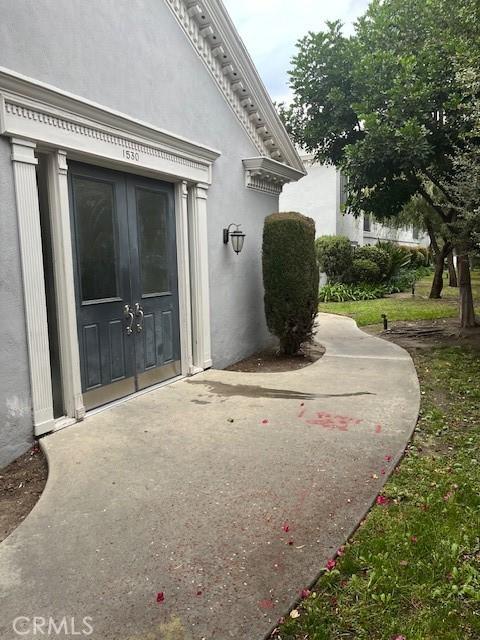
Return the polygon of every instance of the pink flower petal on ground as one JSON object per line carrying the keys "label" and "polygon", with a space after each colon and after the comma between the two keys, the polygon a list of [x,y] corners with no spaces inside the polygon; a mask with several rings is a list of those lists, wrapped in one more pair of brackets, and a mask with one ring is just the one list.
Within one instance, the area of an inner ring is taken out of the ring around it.
{"label": "pink flower petal on ground", "polygon": [[379,505],[387,505],[389,504],[389,500],[387,497],[380,495],[376,497],[376,504]]}
{"label": "pink flower petal on ground", "polygon": [[311,591],[307,588],[305,588],[301,590],[300,595],[302,599],[306,599],[307,598],[311,595]]}
{"label": "pink flower petal on ground", "polygon": [[391,639],[393,640],[407,640],[405,636],[401,635],[397,636],[395,636],[395,637]]}
{"label": "pink flower petal on ground", "polygon": [[345,546],[343,545],[339,547],[337,551],[337,556],[343,556],[344,554]]}
{"label": "pink flower petal on ground", "polygon": [[265,425],[268,424],[268,420],[267,419],[263,419],[261,422],[261,424]]}
{"label": "pink flower petal on ground", "polygon": [[282,529],[285,533],[289,532],[290,528],[288,524],[289,523],[285,523],[284,525],[283,523]]}
{"label": "pink flower petal on ground", "polygon": [[413,544],[417,543],[417,537],[412,535],[410,539],[412,543],[415,543]]}
{"label": "pink flower petal on ground", "polygon": [[384,459],[386,462],[390,462],[392,460],[392,456],[390,455],[386,455],[384,458]]}
{"label": "pink flower petal on ground", "polygon": [[334,560],[329,560],[326,564],[325,569],[328,571],[330,571],[335,568],[336,564],[336,561]]}
{"label": "pink flower petal on ground", "polygon": [[270,599],[265,599],[258,602],[259,606],[259,607],[264,610],[271,610],[274,608],[274,604],[272,600]]}
{"label": "pink flower petal on ground", "polygon": [[292,546],[294,543],[294,541],[293,540],[289,540],[288,543],[288,545]]}
{"label": "pink flower petal on ground", "polygon": [[380,473],[382,474],[380,475],[384,475],[386,474],[386,470],[383,468],[382,468]]}
{"label": "pink flower petal on ground", "polygon": [[200,590],[199,589],[196,593],[197,596],[201,596],[202,595],[202,591]]}
{"label": "pink flower petal on ground", "polygon": [[158,592],[157,594],[156,601],[157,603],[161,603],[164,602],[165,598],[164,592]]}

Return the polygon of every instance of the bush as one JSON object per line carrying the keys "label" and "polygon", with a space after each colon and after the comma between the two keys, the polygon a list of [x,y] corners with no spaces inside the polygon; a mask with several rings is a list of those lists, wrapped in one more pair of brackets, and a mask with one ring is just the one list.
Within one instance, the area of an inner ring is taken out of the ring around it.
{"label": "bush", "polygon": [[264,299],[267,324],[270,331],[279,338],[281,351],[288,355],[295,354],[303,343],[312,339],[314,321],[318,307],[318,295],[319,273],[315,251],[315,225],[313,220],[295,212],[272,214],[265,219],[263,234],[262,259],[265,295]]}
{"label": "bush", "polygon": [[420,248],[410,248],[410,266],[414,269],[427,266],[428,264],[428,259]]}
{"label": "bush", "polygon": [[321,271],[325,273],[331,282],[338,282],[345,279],[351,268],[353,257],[353,250],[349,239],[344,236],[321,236],[316,240],[315,245],[318,264]]}
{"label": "bush", "polygon": [[367,284],[359,285],[336,283],[334,284],[328,284],[321,288],[319,294],[319,298],[321,302],[340,302],[353,301],[370,300],[384,297],[387,291],[384,285],[371,285]]}
{"label": "bush", "polygon": [[400,272],[408,267],[411,261],[409,249],[390,241],[378,241],[377,248],[384,250],[390,255],[390,267],[386,277],[387,280],[398,276]]}
{"label": "bush", "polygon": [[354,283],[378,283],[381,278],[381,273],[377,264],[370,260],[362,258],[360,259],[354,259],[351,269],[351,278]]}
{"label": "bush", "polygon": [[391,260],[389,252],[380,247],[372,245],[366,245],[356,249],[354,256],[354,260],[369,260],[378,266],[380,273],[380,279],[384,279],[387,278],[390,272],[391,264]]}

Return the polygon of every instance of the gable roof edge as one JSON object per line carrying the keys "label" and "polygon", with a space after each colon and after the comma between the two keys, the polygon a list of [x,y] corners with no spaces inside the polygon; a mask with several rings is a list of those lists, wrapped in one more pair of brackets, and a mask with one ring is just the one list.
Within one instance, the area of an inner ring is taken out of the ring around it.
{"label": "gable roof edge", "polygon": [[267,157],[287,165],[305,174],[303,163],[285,129],[268,93],[242,40],[221,0],[165,0],[172,11],[187,37],[211,74],[227,102],[243,126],[261,156]]}

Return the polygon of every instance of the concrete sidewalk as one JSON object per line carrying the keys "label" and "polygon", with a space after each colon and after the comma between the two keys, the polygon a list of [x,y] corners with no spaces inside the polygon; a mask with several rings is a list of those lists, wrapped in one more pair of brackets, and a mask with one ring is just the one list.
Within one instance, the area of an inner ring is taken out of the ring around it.
{"label": "concrete sidewalk", "polygon": [[[50,467],[48,485],[37,506],[17,530],[0,545],[0,637],[4,640],[33,637],[31,617],[75,618],[76,630],[83,631],[82,617],[90,616],[93,640],[171,640],[164,625],[177,618],[185,633],[177,637],[194,640],[261,640],[313,580],[358,523],[385,482],[382,467],[390,473],[413,431],[419,410],[419,386],[410,356],[396,345],[366,335],[348,318],[319,314],[318,341],[326,346],[326,355],[314,365],[289,373],[243,373],[213,370],[159,389],[90,417],[83,422],[43,439]],[[11,624],[17,616],[29,617],[16,626],[30,633],[15,635]],[[164,602],[156,601],[162,591]]]}

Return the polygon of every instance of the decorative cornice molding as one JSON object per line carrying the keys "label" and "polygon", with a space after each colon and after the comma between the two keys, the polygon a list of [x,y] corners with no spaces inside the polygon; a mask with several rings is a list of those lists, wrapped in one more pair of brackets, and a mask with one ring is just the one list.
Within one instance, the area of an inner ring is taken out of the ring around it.
{"label": "decorative cornice molding", "polygon": [[286,164],[305,174],[302,162],[281,121],[252,61],[221,0],[165,0],[194,48],[210,72],[228,103],[245,129],[260,155],[265,156]]}
{"label": "decorative cornice molding", "polygon": [[276,196],[280,194],[285,183],[296,181],[305,175],[304,173],[284,164],[268,158],[262,157],[256,157],[242,160],[245,171],[245,187]]}
{"label": "decorative cornice molding", "polygon": [[5,110],[6,114],[35,121],[48,126],[57,128],[118,146],[122,148],[141,153],[166,160],[196,169],[201,169],[204,165],[201,163],[144,143],[141,143],[125,137],[108,132],[97,127],[84,125],[79,124],[66,117],[61,117],[53,116],[39,109],[28,108],[5,99]]}
{"label": "decorative cornice molding", "polygon": [[32,139],[39,143],[62,148],[69,152],[88,153],[112,159],[126,165],[133,165],[162,172],[192,181],[210,183],[212,162],[221,154],[216,151],[66,92],[0,67],[0,134]]}

